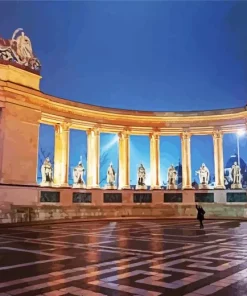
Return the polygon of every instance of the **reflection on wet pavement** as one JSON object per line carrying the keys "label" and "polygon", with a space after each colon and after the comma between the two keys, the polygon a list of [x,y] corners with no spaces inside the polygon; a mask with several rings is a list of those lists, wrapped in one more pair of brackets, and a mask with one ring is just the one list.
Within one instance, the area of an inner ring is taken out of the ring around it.
{"label": "reflection on wet pavement", "polygon": [[247,295],[247,222],[229,221],[205,221],[205,230],[200,230],[197,221],[185,220],[173,220],[141,221],[126,220],[114,222],[82,222],[8,228],[0,229],[0,296],[7,295],[44,295],[48,296],[65,295],[108,295],[145,295],[194,296],[211,295],[220,296],[237,295],[242,296]]}

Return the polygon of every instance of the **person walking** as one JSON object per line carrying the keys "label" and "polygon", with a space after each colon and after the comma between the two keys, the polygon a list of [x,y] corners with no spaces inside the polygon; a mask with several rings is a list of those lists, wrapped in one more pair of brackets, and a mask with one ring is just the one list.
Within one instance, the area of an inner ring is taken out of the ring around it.
{"label": "person walking", "polygon": [[200,229],[203,229],[204,227],[203,222],[202,222],[204,219],[205,212],[203,208],[200,206],[196,205],[197,213],[197,220],[199,220],[200,224]]}

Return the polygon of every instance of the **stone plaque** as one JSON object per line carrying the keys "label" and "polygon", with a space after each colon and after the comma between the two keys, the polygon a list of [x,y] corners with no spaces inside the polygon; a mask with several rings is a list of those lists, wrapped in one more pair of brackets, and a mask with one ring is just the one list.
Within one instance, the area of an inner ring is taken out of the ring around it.
{"label": "stone plaque", "polygon": [[122,203],[122,193],[104,193],[104,203]]}
{"label": "stone plaque", "polygon": [[86,192],[87,193],[83,192],[85,193],[79,192],[73,192],[73,203],[91,203],[92,201],[92,193]]}
{"label": "stone plaque", "polygon": [[247,202],[247,197],[246,192],[228,192],[227,195],[227,202]]}
{"label": "stone plaque", "polygon": [[182,193],[164,193],[164,203],[181,203],[182,201]]}
{"label": "stone plaque", "polygon": [[60,202],[60,192],[50,191],[41,191],[40,202],[49,202],[56,203]]}
{"label": "stone plaque", "polygon": [[214,201],[214,193],[195,193],[195,202],[199,202],[199,203],[203,202],[208,203],[213,203]]}
{"label": "stone plaque", "polygon": [[150,193],[134,193],[133,195],[133,199],[134,203],[152,203],[152,194]]}

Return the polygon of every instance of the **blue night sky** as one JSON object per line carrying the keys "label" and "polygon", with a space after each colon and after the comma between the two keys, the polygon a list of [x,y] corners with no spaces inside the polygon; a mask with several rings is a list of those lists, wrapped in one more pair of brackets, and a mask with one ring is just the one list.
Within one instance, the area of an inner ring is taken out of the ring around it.
{"label": "blue night sky", "polygon": [[[16,28],[22,28],[31,39],[34,51],[42,63],[42,74],[41,91],[70,100],[98,105],[128,109],[136,109],[162,111],[182,111],[238,107],[246,105],[247,81],[247,2],[243,1],[89,1],[82,2],[75,1],[39,1],[1,1],[0,36],[9,39]],[[213,160],[212,139],[208,137],[192,137],[192,180],[196,169],[204,162],[213,170]],[[142,161],[149,171],[149,138],[143,137],[131,137],[130,149],[131,167],[131,181],[136,183],[136,166]],[[181,154],[179,137],[161,137],[161,179],[165,179],[167,167],[172,163],[177,164]],[[71,131],[70,166],[77,163],[81,155],[86,158],[86,137],[84,132]],[[101,155],[107,149],[109,150],[103,166],[105,171],[110,161],[117,167],[117,142],[114,135],[101,135]],[[40,138],[43,142],[42,148],[52,154],[54,143],[52,128],[42,126]],[[236,149],[236,135],[224,136],[224,156],[225,162]],[[246,161],[246,138],[240,140],[240,154]],[[110,140],[113,144],[108,148]]]}

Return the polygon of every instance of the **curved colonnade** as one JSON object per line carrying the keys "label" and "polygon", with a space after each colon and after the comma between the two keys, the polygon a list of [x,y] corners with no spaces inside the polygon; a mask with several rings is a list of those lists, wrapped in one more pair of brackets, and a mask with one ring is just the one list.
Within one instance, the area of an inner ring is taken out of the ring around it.
{"label": "curved colonnade", "polygon": [[[182,161],[183,189],[191,189],[191,168],[190,139],[192,135],[212,135],[214,145],[215,189],[224,189],[223,147],[222,143],[223,133],[234,133],[247,127],[247,107],[223,110],[192,112],[152,112],[123,110],[94,106],[70,101],[58,98],[42,93],[39,89],[39,75],[17,68],[11,65],[0,64],[0,85],[1,131],[0,164],[1,174],[0,183],[5,186],[21,185],[26,186],[37,186],[36,180],[39,138],[39,127],[41,123],[55,126],[54,180],[56,186],[62,188],[68,186],[69,136],[70,129],[79,129],[87,132],[87,162],[87,185],[89,189],[99,188],[99,136],[101,132],[117,133],[119,137],[119,189],[128,189],[130,185],[129,162],[129,135],[150,135],[150,147],[151,189],[159,189],[160,183],[159,177],[160,173],[159,138],[166,135],[179,135],[181,139]],[[35,201],[39,203],[37,195]]]}
{"label": "curved colonnade", "polygon": [[[87,131],[88,145],[88,158],[87,187],[92,188],[99,188],[99,136],[101,132],[116,133],[119,137],[119,189],[129,188],[129,135],[150,135],[150,148],[151,188],[157,189],[160,185],[159,170],[159,136],[172,135],[180,136],[181,140],[183,179],[183,189],[191,189],[191,164],[190,139],[192,135],[212,135],[214,142],[215,184],[217,189],[224,188],[223,150],[222,139],[224,133],[234,133],[241,129],[246,129],[247,112],[246,107],[226,110],[191,112],[151,112],[122,110],[88,105],[69,101],[44,94],[37,90],[33,90],[7,82],[0,82],[2,109],[4,114],[9,109],[22,109],[22,118],[25,114],[32,114],[31,125],[43,123],[55,126],[54,180],[56,186],[68,186],[69,129],[75,129]],[[14,183],[2,178],[1,183]],[[37,184],[33,179],[29,184]],[[24,185],[26,180],[19,180]],[[33,162],[37,165],[37,157]],[[36,172],[32,174],[36,179]],[[36,142],[39,137],[36,133]],[[27,121],[28,117],[21,120]]]}
{"label": "curved colonnade", "polygon": [[46,104],[50,105],[49,114],[46,109],[41,114],[40,123],[55,125],[55,158],[54,162],[55,166],[54,179],[55,184],[61,186],[67,186],[68,182],[68,162],[69,140],[69,129],[83,130],[87,132],[88,145],[87,149],[88,153],[87,161],[88,163],[87,184],[88,188],[99,188],[99,136],[101,132],[113,133],[118,134],[119,140],[119,189],[127,189],[130,187],[129,144],[129,137],[132,135],[148,135],[150,138],[150,161],[151,189],[158,189],[160,186],[160,155],[159,151],[160,147],[159,142],[160,136],[173,135],[180,136],[181,140],[183,179],[183,189],[191,189],[191,154],[190,139],[192,135],[209,135],[213,136],[214,150],[215,176],[215,189],[224,189],[223,147],[222,142],[224,133],[235,133],[240,129],[246,129],[246,119],[247,113],[246,108],[242,108],[226,110],[195,112],[183,112],[179,113],[167,112],[147,112],[123,110],[92,106],[73,102],[69,102],[49,96],[46,100]]}

